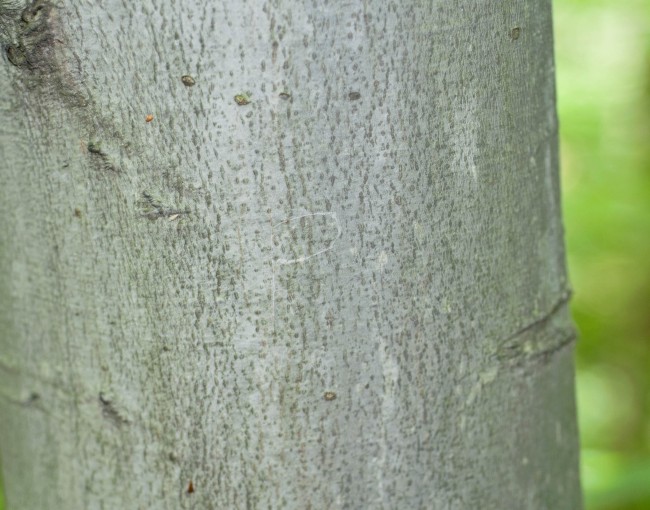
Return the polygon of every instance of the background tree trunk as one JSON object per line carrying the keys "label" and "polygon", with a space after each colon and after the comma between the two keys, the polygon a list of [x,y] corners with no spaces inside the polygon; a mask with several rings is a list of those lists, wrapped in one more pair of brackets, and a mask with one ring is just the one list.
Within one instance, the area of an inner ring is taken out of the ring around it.
{"label": "background tree trunk", "polygon": [[350,508],[517,509],[577,509],[581,507],[578,477],[571,329],[560,217],[550,1],[470,2],[427,1],[298,2],[294,0],[93,2],[36,0],[28,5],[0,2],[0,35],[5,52],[0,69],[0,439],[8,509]]}

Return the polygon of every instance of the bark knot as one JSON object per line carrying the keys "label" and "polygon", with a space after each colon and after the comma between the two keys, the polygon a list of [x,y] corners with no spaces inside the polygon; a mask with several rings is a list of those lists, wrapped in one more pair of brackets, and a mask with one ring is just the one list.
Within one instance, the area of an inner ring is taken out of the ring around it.
{"label": "bark knot", "polygon": [[58,13],[59,6],[48,0],[33,0],[21,9],[15,3],[11,7],[3,6],[0,1],[0,37],[8,62],[22,71],[21,77],[24,84],[30,89],[41,88],[48,98],[53,96],[61,98],[73,106],[88,106],[87,94],[83,94],[80,89],[81,77],[78,65],[70,65],[77,60],[75,54],[67,47],[66,40]]}

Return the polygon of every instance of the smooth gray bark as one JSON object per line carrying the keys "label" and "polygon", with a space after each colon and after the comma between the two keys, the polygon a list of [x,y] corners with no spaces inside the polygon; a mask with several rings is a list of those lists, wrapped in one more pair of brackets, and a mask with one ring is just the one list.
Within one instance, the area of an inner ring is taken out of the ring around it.
{"label": "smooth gray bark", "polygon": [[8,509],[233,509],[238,508],[535,509],[580,509],[571,330],[560,216],[550,1],[405,1],[313,2],[286,0],[220,2],[39,0],[28,5],[0,2],[0,35],[4,51],[0,66],[0,442]]}

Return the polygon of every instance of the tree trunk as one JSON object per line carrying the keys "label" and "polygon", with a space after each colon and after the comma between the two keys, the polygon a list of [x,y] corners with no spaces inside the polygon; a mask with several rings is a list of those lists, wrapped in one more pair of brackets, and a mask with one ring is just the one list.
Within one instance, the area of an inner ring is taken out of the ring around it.
{"label": "tree trunk", "polygon": [[33,0],[29,5],[0,2],[0,35],[5,52],[0,69],[0,437],[8,509],[402,509],[580,509],[578,477],[571,328],[560,216],[550,1],[472,2],[425,1],[299,2],[294,0],[93,2]]}

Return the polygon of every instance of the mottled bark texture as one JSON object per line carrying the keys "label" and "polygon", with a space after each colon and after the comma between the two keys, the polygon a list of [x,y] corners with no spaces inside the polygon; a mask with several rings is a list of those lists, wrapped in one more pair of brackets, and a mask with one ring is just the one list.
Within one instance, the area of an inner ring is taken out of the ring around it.
{"label": "mottled bark texture", "polygon": [[307,1],[37,0],[28,4],[0,1],[0,91],[0,441],[8,510],[79,509],[579,509],[572,354],[573,332],[566,309],[568,294],[560,217],[550,1]]}

